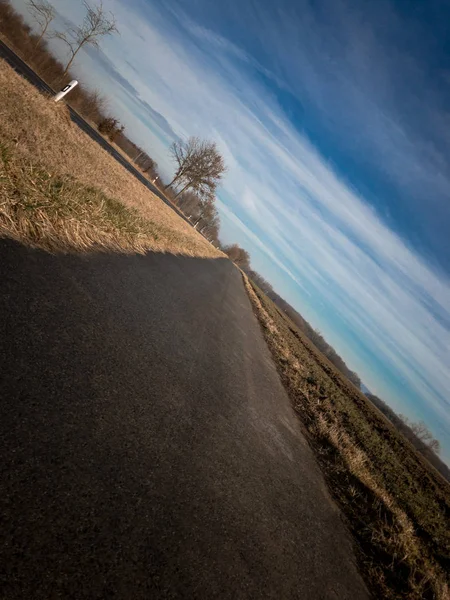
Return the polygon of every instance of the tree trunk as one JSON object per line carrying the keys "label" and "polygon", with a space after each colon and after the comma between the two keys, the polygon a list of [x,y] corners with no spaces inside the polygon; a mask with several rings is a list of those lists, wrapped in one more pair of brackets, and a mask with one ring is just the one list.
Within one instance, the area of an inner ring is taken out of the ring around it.
{"label": "tree trunk", "polygon": [[191,182],[189,182],[174,196],[174,200],[176,200],[180,194],[182,194],[191,184]]}
{"label": "tree trunk", "polygon": [[41,33],[34,47],[34,50],[36,50],[39,46],[46,32],[47,28],[47,26],[46,26]]}
{"label": "tree trunk", "polygon": [[181,176],[181,174],[179,174],[175,176],[171,182],[164,187],[164,189],[166,189],[172,186]]}
{"label": "tree trunk", "polygon": [[61,78],[62,79],[66,76],[77,54],[81,47],[80,45],[76,50],[77,51],[73,52],[72,56],[66,66]]}

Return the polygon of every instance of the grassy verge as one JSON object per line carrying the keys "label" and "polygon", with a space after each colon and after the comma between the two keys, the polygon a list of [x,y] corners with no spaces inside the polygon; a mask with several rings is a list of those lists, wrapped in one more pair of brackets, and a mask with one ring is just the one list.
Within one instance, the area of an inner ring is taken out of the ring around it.
{"label": "grassy verge", "polygon": [[340,506],[355,540],[355,547],[363,574],[375,598],[449,599],[450,538],[448,526],[450,514],[450,491],[447,483],[392,426],[377,409],[328,362],[286,316],[282,314],[270,300],[244,276],[245,285],[284,384],[307,437],[316,454],[332,494]]}
{"label": "grassy verge", "polygon": [[56,105],[18,75],[4,61],[0,61],[0,234],[49,250],[86,250],[90,248],[101,248],[128,252],[165,251],[193,256],[212,257],[223,256],[216,249],[132,175],[94,141],[71,122],[64,104]]}

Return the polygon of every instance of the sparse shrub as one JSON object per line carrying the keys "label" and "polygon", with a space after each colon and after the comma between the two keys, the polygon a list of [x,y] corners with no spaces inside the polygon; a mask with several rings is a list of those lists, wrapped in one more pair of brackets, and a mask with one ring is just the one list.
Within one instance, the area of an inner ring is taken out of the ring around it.
{"label": "sparse shrub", "polygon": [[119,134],[123,133],[124,127],[116,118],[112,117],[106,117],[99,123],[98,128],[99,132],[108,137],[112,142],[116,139]]}

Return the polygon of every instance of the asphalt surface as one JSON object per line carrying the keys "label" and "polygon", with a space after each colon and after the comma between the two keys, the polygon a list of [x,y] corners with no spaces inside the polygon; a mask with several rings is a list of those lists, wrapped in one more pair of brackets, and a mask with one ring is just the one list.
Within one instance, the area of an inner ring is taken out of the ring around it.
{"label": "asphalt surface", "polygon": [[[95,129],[77,113],[74,109],[67,105],[71,119],[74,123],[94,140],[144,185],[187,222],[191,224],[189,220],[163,195],[159,189],[155,186],[117,150]],[[18,56],[0,39],[0,57],[7,61],[15,70],[41,91],[51,94],[55,94],[55,91],[43,80]]]}
{"label": "asphalt surface", "polygon": [[224,599],[361,599],[369,597],[355,565],[351,542],[294,415],[245,292],[238,270],[226,259],[208,260],[167,255],[127,256],[122,255],[58,256],[27,249],[14,241],[0,240],[0,317],[1,415],[0,424],[1,476],[0,505],[1,524],[0,561],[3,568],[1,599],[147,599],[151,598]]}

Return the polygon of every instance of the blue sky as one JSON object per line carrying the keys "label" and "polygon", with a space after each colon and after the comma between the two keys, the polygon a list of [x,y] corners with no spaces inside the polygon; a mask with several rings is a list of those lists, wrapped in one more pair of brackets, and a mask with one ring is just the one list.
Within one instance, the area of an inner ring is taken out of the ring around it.
{"label": "blue sky", "polygon": [[[126,124],[129,135],[154,157],[167,177],[173,172],[166,150],[174,136],[198,135],[216,140],[230,169],[219,195],[223,241],[239,243],[251,252],[253,266],[322,333],[370,388],[397,411],[426,422],[443,445],[443,458],[450,463],[450,40],[448,33],[450,3],[438,0],[428,2],[332,0],[230,0],[221,3],[202,0],[104,0],[104,5],[116,14],[121,35],[103,40],[101,53],[81,53],[75,69],[80,80],[108,95],[111,109]],[[76,22],[82,18],[82,1],[53,0],[61,16]],[[64,48],[55,41],[51,47],[63,56]],[[24,0],[16,0],[12,3],[23,9]]]}

